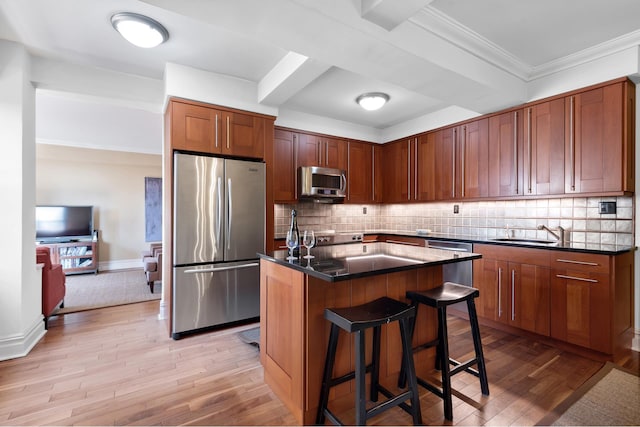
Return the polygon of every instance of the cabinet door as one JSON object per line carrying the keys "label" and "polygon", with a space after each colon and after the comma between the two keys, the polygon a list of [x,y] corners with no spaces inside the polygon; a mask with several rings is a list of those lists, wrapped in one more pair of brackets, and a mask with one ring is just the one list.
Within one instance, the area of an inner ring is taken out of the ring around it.
{"label": "cabinet door", "polygon": [[554,269],[552,273],[551,286],[551,337],[606,353],[612,353],[611,336],[611,321],[609,287],[609,275],[604,273],[587,273],[583,271]]}
{"label": "cabinet door", "polygon": [[435,149],[434,180],[435,184],[436,200],[451,200],[455,198],[456,194],[455,182],[456,170],[456,144],[458,128],[456,127],[440,130],[435,132]]}
{"label": "cabinet door", "polygon": [[373,160],[373,180],[372,184],[373,202],[378,203],[382,203],[384,200],[384,188],[385,182],[383,178],[385,175],[385,160],[383,155],[384,151],[383,145],[379,144],[371,144]]}
{"label": "cabinet door", "polygon": [[564,193],[564,137],[565,133],[564,106],[564,99],[559,99],[552,101],[535,105],[526,109],[526,136],[524,157],[525,181],[525,195],[537,195],[560,194]]}
{"label": "cabinet door", "polygon": [[567,141],[567,179],[565,185],[566,193],[615,192],[623,190],[624,157],[623,124],[624,120],[623,111],[623,83],[613,85],[591,90],[569,97],[569,129]]}
{"label": "cabinet door", "polygon": [[489,158],[489,196],[493,197],[502,196],[517,196],[522,194],[522,166],[523,158],[522,154],[523,144],[523,109],[489,117],[489,141],[488,146]]}
{"label": "cabinet door", "polygon": [[436,154],[437,138],[438,132],[431,132],[426,134],[421,135],[417,138],[416,155],[416,159],[417,166],[414,179],[415,183],[415,198],[419,201],[432,201],[436,200],[436,169],[437,159]]}
{"label": "cabinet door", "polygon": [[274,159],[273,170],[275,171],[273,183],[274,202],[294,202],[297,196],[296,191],[296,178],[294,140],[296,134],[290,131],[279,129],[275,129],[274,134]]}
{"label": "cabinet door", "polygon": [[346,171],[348,167],[347,163],[348,153],[348,144],[346,141],[330,138],[323,138],[321,145],[321,162],[324,167],[341,169]]}
{"label": "cabinet door", "polygon": [[354,203],[367,203],[372,201],[373,168],[372,151],[371,144],[362,142],[350,141],[348,146],[347,197],[347,202]]}
{"label": "cabinet door", "polygon": [[204,107],[172,101],[171,128],[171,141],[173,148],[206,153],[220,153],[222,142],[220,138],[220,132],[222,125],[222,118],[217,110]]}
{"label": "cabinet door", "polygon": [[411,179],[410,153],[411,149],[411,140],[401,140],[392,143],[384,144],[385,178],[384,188],[385,196],[384,198],[386,203],[404,203],[410,201],[410,190],[409,186]]}
{"label": "cabinet door", "polygon": [[[491,257],[485,257],[483,254],[483,258],[473,261],[473,267],[474,285],[479,291],[479,296],[476,301],[476,307],[478,316],[492,320],[497,321],[504,316],[502,308],[502,290],[503,275],[507,268],[507,264]],[[473,249],[477,252],[479,250]]]}
{"label": "cabinet door", "polygon": [[488,188],[489,165],[488,150],[488,119],[485,118],[462,125],[460,131],[459,153],[460,163],[460,191],[458,196],[464,198],[476,198],[488,196],[489,191]]}
{"label": "cabinet door", "polygon": [[222,148],[222,153],[236,156],[254,158],[260,159],[264,158],[264,119],[250,115],[233,112],[224,112],[224,134]]}
{"label": "cabinet door", "polygon": [[511,285],[509,291],[509,323],[513,326],[549,337],[550,331],[550,268],[529,264],[509,263],[509,270]]}
{"label": "cabinet door", "polygon": [[320,138],[314,135],[302,133],[299,133],[298,136],[296,152],[296,168],[302,166],[321,166],[320,155],[320,147],[321,143]]}

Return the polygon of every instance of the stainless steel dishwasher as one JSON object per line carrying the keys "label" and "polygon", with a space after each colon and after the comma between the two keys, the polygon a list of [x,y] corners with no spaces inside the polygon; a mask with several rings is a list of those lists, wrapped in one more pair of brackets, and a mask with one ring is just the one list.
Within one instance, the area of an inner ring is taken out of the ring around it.
{"label": "stainless steel dishwasher", "polygon": [[[472,260],[443,265],[443,281],[447,281],[473,287],[473,261]],[[459,252],[472,252],[473,247],[471,243],[446,240],[432,240],[426,239],[426,246],[431,248]],[[453,306],[456,310],[467,312],[466,304],[460,303]]]}

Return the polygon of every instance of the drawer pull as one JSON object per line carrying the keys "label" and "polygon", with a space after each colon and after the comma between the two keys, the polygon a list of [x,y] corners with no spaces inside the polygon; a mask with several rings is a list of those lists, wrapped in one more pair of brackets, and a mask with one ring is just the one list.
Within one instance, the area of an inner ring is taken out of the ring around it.
{"label": "drawer pull", "polygon": [[570,276],[558,274],[556,277],[565,279],[582,281],[592,283],[598,283],[598,280],[585,278],[582,278]]}
{"label": "drawer pull", "polygon": [[399,241],[395,240],[386,240],[387,243],[401,244],[406,245],[421,246],[421,244],[412,242]]}
{"label": "drawer pull", "polygon": [[560,259],[555,260],[558,262],[566,263],[583,265],[594,266],[599,266],[599,264],[597,263],[580,261],[572,260]]}

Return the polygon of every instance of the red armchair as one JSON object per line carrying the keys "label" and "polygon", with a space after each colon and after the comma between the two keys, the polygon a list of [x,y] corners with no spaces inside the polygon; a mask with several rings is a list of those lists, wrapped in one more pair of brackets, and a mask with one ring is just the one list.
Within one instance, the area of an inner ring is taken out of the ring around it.
{"label": "red armchair", "polygon": [[36,249],[36,262],[44,264],[42,271],[42,311],[44,318],[46,328],[48,318],[59,304],[61,308],[64,306],[64,299],[66,291],[65,281],[66,277],[60,264],[52,264],[50,254],[50,248],[45,246],[38,246]]}

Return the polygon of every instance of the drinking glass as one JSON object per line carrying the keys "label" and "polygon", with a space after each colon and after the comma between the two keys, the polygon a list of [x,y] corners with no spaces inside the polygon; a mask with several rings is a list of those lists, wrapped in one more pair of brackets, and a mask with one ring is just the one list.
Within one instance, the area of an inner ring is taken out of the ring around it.
{"label": "drinking glass", "polygon": [[287,233],[286,240],[286,244],[289,250],[289,255],[286,259],[291,261],[297,259],[293,254],[294,249],[299,246],[299,238],[298,234],[299,233],[294,230],[289,230]]}
{"label": "drinking glass", "polygon": [[316,241],[315,240],[315,236],[313,230],[309,231],[305,230],[304,232],[303,239],[303,244],[307,249],[307,254],[302,258],[309,259],[314,258],[314,256],[310,255],[310,249],[315,246]]}

